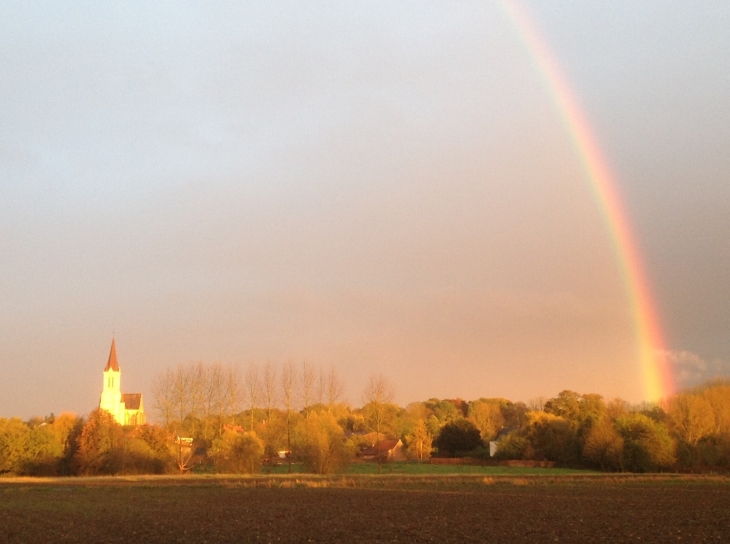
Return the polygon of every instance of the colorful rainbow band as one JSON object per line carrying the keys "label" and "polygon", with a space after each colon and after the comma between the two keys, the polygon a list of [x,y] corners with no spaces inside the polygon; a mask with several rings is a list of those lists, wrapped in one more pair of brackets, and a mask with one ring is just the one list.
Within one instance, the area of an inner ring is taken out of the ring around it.
{"label": "colorful rainbow band", "polygon": [[524,8],[515,1],[502,0],[501,3],[509,19],[526,46],[538,69],[543,76],[575,148],[611,236],[615,252],[621,268],[624,284],[634,317],[646,400],[656,402],[671,395],[674,391],[673,378],[667,363],[662,332],[637,243],[612,174],[595,139],[585,116],[560,70],[556,61]]}

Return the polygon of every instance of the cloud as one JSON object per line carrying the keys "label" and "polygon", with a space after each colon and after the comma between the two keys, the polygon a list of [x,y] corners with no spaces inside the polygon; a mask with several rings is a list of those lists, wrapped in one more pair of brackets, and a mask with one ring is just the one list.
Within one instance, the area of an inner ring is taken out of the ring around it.
{"label": "cloud", "polygon": [[678,390],[684,389],[696,386],[715,378],[723,376],[730,376],[730,362],[717,359],[710,361],[704,359],[699,355],[689,351],[679,350],[667,350],[664,354],[673,374],[676,384]]}

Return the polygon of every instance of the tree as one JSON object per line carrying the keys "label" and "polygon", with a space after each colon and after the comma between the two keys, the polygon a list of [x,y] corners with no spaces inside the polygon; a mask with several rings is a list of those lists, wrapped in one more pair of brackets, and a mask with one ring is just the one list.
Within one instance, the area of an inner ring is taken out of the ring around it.
{"label": "tree", "polygon": [[55,436],[57,443],[61,444],[63,448],[63,453],[58,469],[59,473],[69,475],[74,472],[73,462],[78,446],[78,439],[82,431],[84,422],[82,418],[73,413],[66,412],[54,418],[51,428]]}
{"label": "tree", "polygon": [[282,369],[281,378],[281,396],[284,406],[286,414],[286,437],[288,465],[288,472],[291,473],[291,461],[292,413],[294,409],[296,382],[297,384],[297,373],[293,361],[289,360]]}
{"label": "tree", "polygon": [[479,429],[470,421],[464,418],[460,418],[450,422],[443,426],[439,434],[433,442],[433,444],[438,450],[440,456],[462,456],[478,448],[484,446]]}
{"label": "tree", "polygon": [[694,447],[703,438],[713,433],[715,429],[715,419],[712,406],[706,399],[699,395],[684,393],[676,395],[669,400],[666,411],[670,428],[678,438]]}
{"label": "tree", "polygon": [[169,428],[174,417],[175,411],[175,372],[170,368],[166,368],[165,370],[157,374],[153,380],[152,389],[155,409],[164,422],[164,427]]}
{"label": "tree", "polygon": [[423,461],[429,458],[433,449],[433,439],[429,432],[423,419],[419,419],[412,433],[407,438],[407,455],[412,459]]}
{"label": "tree", "polygon": [[518,432],[514,431],[500,438],[498,442],[498,448],[494,458],[500,460],[519,459],[524,459],[526,453],[530,446],[528,440]]}
{"label": "tree", "polygon": [[217,423],[212,419],[220,414],[219,405],[221,398],[218,394],[221,388],[221,383],[223,382],[224,368],[220,362],[215,362],[205,365],[201,364],[200,374],[202,382],[200,388],[202,393],[201,400],[201,416],[203,428],[202,429],[203,437],[207,444],[213,435],[219,433],[221,428],[220,419]]}
{"label": "tree", "polygon": [[267,360],[263,369],[263,393],[267,417],[267,421],[271,421],[272,411],[276,403],[277,377],[277,369],[273,361]]}
{"label": "tree", "polygon": [[260,386],[258,366],[254,363],[252,363],[247,368],[244,375],[244,383],[246,391],[246,395],[250,412],[250,430],[254,431],[254,412],[259,400],[260,392]]}
{"label": "tree", "polygon": [[431,410],[433,414],[439,422],[440,425],[442,425],[459,418],[464,416],[454,403],[447,400],[442,400],[433,398],[426,401],[425,405]]}
{"label": "tree", "polygon": [[471,402],[469,409],[469,420],[473,422],[480,431],[482,439],[487,442],[493,438],[504,425],[505,421],[502,411],[501,403],[484,400]]}
{"label": "tree", "polygon": [[545,403],[544,412],[570,420],[578,421],[580,414],[580,407],[579,403],[580,395],[574,391],[564,390],[558,394],[557,398],[551,398]]}
{"label": "tree", "polygon": [[332,366],[329,370],[326,381],[326,403],[329,411],[332,412],[334,405],[343,400],[345,385],[336,367]]}
{"label": "tree", "polygon": [[599,467],[603,470],[620,470],[622,465],[622,461],[624,445],[624,440],[617,431],[612,421],[608,418],[604,417],[593,425],[588,433],[583,450],[583,457],[591,464]]}
{"label": "tree", "polygon": [[730,435],[730,382],[726,379],[712,382],[701,388],[699,392],[705,400],[707,400],[712,407],[715,420],[714,434],[718,435],[723,434]]}
{"label": "tree", "polygon": [[644,414],[636,413],[631,413],[616,419],[616,428],[624,441],[624,447],[622,461],[622,467],[626,470],[637,472],[646,472],[671,467],[675,461],[675,446],[664,425],[653,420]]}
{"label": "tree", "polygon": [[145,424],[133,428],[126,437],[125,452],[128,458],[124,464],[128,472],[130,463],[134,468],[134,472],[159,474],[171,471],[175,463],[173,452],[174,444],[171,435],[163,428],[156,425]]}
{"label": "tree", "polygon": [[545,412],[530,412],[529,417],[529,423],[524,432],[529,445],[525,452],[526,457],[538,460],[546,460],[555,462],[565,465],[570,465],[576,463],[579,457],[579,451],[577,437],[577,423],[560,416]]}
{"label": "tree", "polygon": [[300,391],[303,411],[306,418],[308,417],[311,405],[312,405],[315,395],[315,385],[316,375],[314,367],[310,364],[307,364],[306,359],[302,363],[300,378]]}
{"label": "tree", "polygon": [[78,446],[76,457],[80,473],[89,475],[102,474],[114,474],[122,470],[123,444],[124,437],[122,427],[117,423],[112,415],[102,409],[96,409],[90,413],[88,420],[84,426],[78,440]]}
{"label": "tree", "polygon": [[18,472],[27,450],[30,431],[26,425],[18,418],[4,419],[0,418],[0,474],[7,472]]}
{"label": "tree", "polygon": [[372,430],[376,431],[376,444],[379,473],[383,472],[380,451],[380,442],[381,430],[387,419],[389,409],[388,405],[392,403],[395,395],[393,387],[388,381],[383,374],[372,374],[366,385],[363,395],[363,399],[366,405],[363,409],[366,421]]}
{"label": "tree", "polygon": [[338,424],[334,416],[330,413],[321,411],[317,412],[313,411],[305,418],[300,421],[296,428],[300,451],[304,454],[305,467],[318,474],[325,474],[342,471],[352,457],[352,451],[347,447],[343,430]]}
{"label": "tree", "polygon": [[532,398],[527,402],[527,406],[530,411],[543,411],[547,400],[544,396],[538,396]]}
{"label": "tree", "polygon": [[239,432],[227,429],[220,438],[213,441],[213,448],[214,454],[218,460],[218,466],[224,471],[236,473],[254,473],[260,471],[264,449],[263,443],[254,432]]}

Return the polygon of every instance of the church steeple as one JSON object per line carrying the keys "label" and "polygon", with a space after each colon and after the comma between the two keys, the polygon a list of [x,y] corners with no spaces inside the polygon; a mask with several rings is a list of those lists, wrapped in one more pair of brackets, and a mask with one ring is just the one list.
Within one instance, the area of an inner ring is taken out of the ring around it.
{"label": "church steeple", "polygon": [[103,373],[103,386],[100,398],[99,407],[111,414],[120,425],[139,425],[145,423],[144,407],[141,393],[121,394],[121,372],[117,357],[115,341],[113,336],[108,361]]}
{"label": "church steeple", "polygon": [[112,370],[119,373],[119,367],[117,357],[114,337],[113,337],[111,345],[110,353],[108,361],[104,371],[105,372]]}

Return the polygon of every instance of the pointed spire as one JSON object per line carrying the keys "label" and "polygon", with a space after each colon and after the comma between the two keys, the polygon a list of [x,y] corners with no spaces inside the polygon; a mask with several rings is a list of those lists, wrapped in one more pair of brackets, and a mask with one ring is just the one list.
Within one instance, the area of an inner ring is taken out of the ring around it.
{"label": "pointed spire", "polygon": [[114,336],[111,344],[111,348],[109,357],[108,362],[104,370],[105,372],[111,370],[116,371],[114,372],[119,372],[119,367],[117,357]]}

